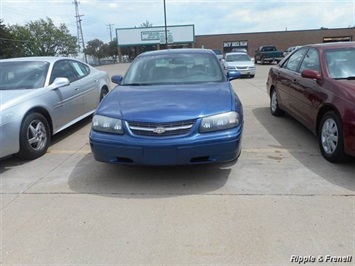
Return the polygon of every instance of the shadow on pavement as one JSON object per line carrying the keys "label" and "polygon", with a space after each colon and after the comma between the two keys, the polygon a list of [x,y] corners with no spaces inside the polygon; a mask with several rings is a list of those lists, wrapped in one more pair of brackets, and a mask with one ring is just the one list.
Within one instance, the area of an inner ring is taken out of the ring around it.
{"label": "shadow on pavement", "polygon": [[[54,145],[60,142],[69,137],[76,132],[80,130],[92,122],[92,115],[89,116],[71,126],[67,128],[53,136],[52,137],[51,142],[49,148]],[[16,166],[23,165],[31,162],[34,160],[23,160],[19,159],[14,156],[8,156],[0,159],[0,174],[1,174],[12,168]]]}
{"label": "shadow on pavement", "polygon": [[353,159],[348,162],[340,164],[334,164],[327,161],[323,158],[320,152],[317,139],[308,129],[291,117],[287,115],[283,117],[275,117],[270,114],[269,107],[264,107],[262,108],[256,108],[252,111],[255,117],[270,134],[280,145],[279,147],[273,147],[285,149],[306,168],[329,182],[352,191],[355,191],[355,159]]}
{"label": "shadow on pavement", "polygon": [[95,194],[103,196],[129,198],[160,198],[199,194],[207,194],[224,186],[229,176],[231,169],[215,165],[174,166],[168,167],[128,166],[114,165],[97,162],[94,160],[91,152],[81,159],[76,165],[68,179],[69,188],[78,193]]}

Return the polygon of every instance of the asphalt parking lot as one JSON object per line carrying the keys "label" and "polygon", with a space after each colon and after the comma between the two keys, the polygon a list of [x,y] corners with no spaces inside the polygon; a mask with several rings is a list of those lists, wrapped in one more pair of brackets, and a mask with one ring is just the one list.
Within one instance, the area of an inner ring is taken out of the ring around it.
{"label": "asphalt parking lot", "polygon": [[[278,118],[271,116],[265,85],[269,65],[257,65],[256,77],[252,79],[239,79],[232,82],[234,88],[243,103],[245,120],[242,154],[235,165],[207,165],[188,167],[132,167],[103,164],[95,161],[91,153],[88,139],[90,117],[55,136],[47,154],[35,161],[21,161],[13,157],[0,161],[1,191],[1,263],[5,265],[77,265],[81,264],[100,265],[169,265],[178,264],[197,265],[292,265],[296,264],[343,265],[355,265],[355,160],[342,164],[331,164],[321,157],[316,138],[309,131],[289,116]],[[129,64],[117,64],[98,67],[112,74],[124,73]]]}

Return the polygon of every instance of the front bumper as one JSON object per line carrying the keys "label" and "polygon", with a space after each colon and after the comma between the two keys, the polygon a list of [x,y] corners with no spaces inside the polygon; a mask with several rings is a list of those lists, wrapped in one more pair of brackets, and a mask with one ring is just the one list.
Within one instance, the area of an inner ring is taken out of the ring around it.
{"label": "front bumper", "polygon": [[127,135],[115,135],[98,132],[91,130],[90,135],[90,141],[91,149],[95,159],[98,161],[117,164],[157,165],[182,165],[199,164],[223,162],[229,162],[237,159],[241,152],[242,125],[234,129],[210,133],[198,134],[190,136],[170,138],[143,138]]}
{"label": "front bumper", "polygon": [[255,76],[255,69],[237,69],[235,70],[239,71],[242,76]]}
{"label": "front bumper", "polygon": [[243,76],[255,76],[256,68],[242,67],[228,67],[227,70],[231,71],[236,70]]}
{"label": "front bumper", "polygon": [[14,154],[18,152],[20,148],[20,142],[19,144],[20,135],[21,119],[17,119],[13,121],[5,124],[1,124],[0,127],[0,158],[1,158]]}

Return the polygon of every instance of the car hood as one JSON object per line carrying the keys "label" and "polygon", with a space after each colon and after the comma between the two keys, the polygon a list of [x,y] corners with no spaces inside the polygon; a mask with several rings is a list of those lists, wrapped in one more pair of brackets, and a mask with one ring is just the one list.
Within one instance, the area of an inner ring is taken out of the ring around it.
{"label": "car hood", "polygon": [[129,121],[149,121],[156,122],[179,121],[193,119],[200,117],[232,110],[232,100],[233,96],[232,89],[229,83],[224,82],[222,83],[210,83],[194,85],[169,85],[147,86],[118,86],[111,91],[104,99],[98,110],[99,115],[100,114],[116,117]]}
{"label": "car hood", "polygon": [[237,67],[248,66],[254,66],[254,63],[250,61],[233,61],[231,62],[227,62],[225,63],[229,66]]}

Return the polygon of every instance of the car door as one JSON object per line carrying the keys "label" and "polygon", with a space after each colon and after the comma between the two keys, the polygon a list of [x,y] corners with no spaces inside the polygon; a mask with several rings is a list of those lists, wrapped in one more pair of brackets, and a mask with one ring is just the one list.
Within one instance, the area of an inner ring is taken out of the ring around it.
{"label": "car door", "polygon": [[275,85],[277,89],[280,105],[288,110],[290,109],[289,103],[290,91],[294,85],[293,80],[300,74],[296,72],[303,57],[306,52],[306,49],[303,49],[296,52],[288,58],[276,72],[276,81]]}
{"label": "car door", "polygon": [[77,78],[75,74],[72,70],[67,60],[61,60],[54,63],[49,83],[51,84],[56,78],[61,77],[67,78],[71,83],[67,86],[63,87],[53,90],[52,98],[53,102],[53,119],[54,133],[60,129],[64,126],[74,121],[83,114],[83,108],[84,102],[82,94],[79,87],[77,83]]}
{"label": "car door", "polygon": [[295,75],[291,83],[290,90],[289,105],[292,112],[296,115],[298,119],[308,127],[310,127],[315,124],[317,113],[317,108],[320,104],[322,95],[321,88],[319,81],[307,78],[303,78],[301,75],[302,71],[308,69],[316,71],[321,73],[320,64],[320,60],[318,50],[311,47],[307,52],[303,58],[299,67],[297,71],[298,75]]}
{"label": "car door", "polygon": [[83,108],[83,114],[94,111],[96,108],[100,100],[100,87],[98,73],[85,64],[74,60],[69,60],[69,63],[78,78],[76,82],[81,94],[82,94],[84,103]]}

